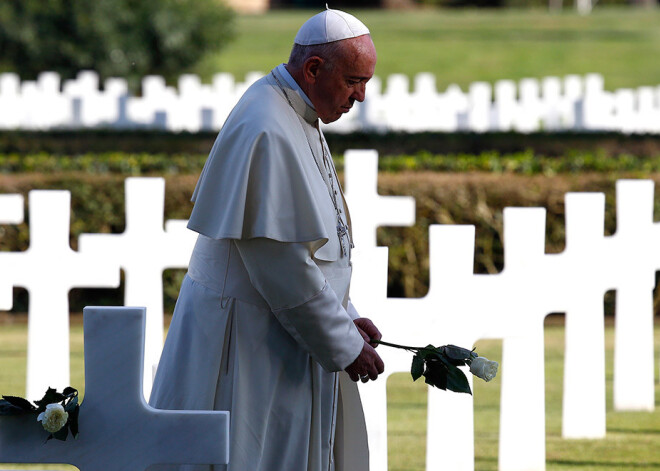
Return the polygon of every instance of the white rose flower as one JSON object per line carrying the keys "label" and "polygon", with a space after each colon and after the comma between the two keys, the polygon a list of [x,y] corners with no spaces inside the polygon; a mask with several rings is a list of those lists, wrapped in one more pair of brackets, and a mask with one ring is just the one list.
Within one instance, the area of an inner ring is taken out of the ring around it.
{"label": "white rose flower", "polygon": [[474,375],[488,382],[492,380],[496,375],[498,370],[499,364],[495,361],[491,361],[484,357],[478,357],[471,361],[470,372]]}
{"label": "white rose flower", "polygon": [[44,429],[51,433],[57,433],[67,422],[68,418],[68,414],[62,405],[57,403],[47,404],[45,411],[39,414],[36,421],[41,421]]}

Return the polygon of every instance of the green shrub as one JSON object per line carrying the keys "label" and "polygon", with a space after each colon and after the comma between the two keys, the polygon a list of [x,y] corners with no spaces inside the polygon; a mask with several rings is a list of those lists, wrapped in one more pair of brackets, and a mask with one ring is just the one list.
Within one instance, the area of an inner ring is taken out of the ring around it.
{"label": "green shrub", "polygon": [[[347,134],[325,133],[330,148],[335,155],[339,156],[349,149],[375,149],[380,156],[403,155],[419,156],[421,152],[437,155],[477,155],[492,152],[502,155],[532,152],[537,156],[562,157],[575,153],[592,153],[607,157],[622,154],[628,154],[643,158],[660,157],[660,134],[632,135],[610,132],[569,132],[520,134],[511,132],[501,133],[476,133],[460,132],[452,133],[430,132],[414,133],[394,132],[382,133],[356,132]],[[170,132],[154,130],[134,130],[86,129],[70,131],[60,130],[56,131],[0,130],[0,154],[18,153],[24,155],[45,152],[57,155],[104,154],[118,152],[137,154],[144,153],[170,155],[175,154],[208,154],[218,133],[213,131],[191,132]]]}
{"label": "green shrub", "polygon": [[[558,253],[564,249],[564,195],[571,191],[593,191],[606,193],[605,234],[612,234],[616,226],[614,189],[616,179],[641,175],[660,183],[660,172],[645,175],[622,172],[559,173],[552,175],[500,172],[440,172],[420,171],[388,172],[380,172],[378,192],[383,195],[410,195],[416,200],[416,224],[410,228],[384,227],[378,229],[378,244],[389,248],[388,292],[390,296],[420,297],[427,293],[429,277],[428,254],[428,233],[430,224],[473,224],[476,228],[475,273],[490,274],[498,273],[503,268],[502,227],[502,211],[505,207],[526,206],[545,208],[547,212],[546,253]],[[105,173],[59,172],[54,174],[32,173],[0,175],[0,192],[5,193],[20,193],[26,195],[32,189],[69,189],[72,195],[71,246],[75,251],[80,233],[120,233],[124,231],[124,175]],[[189,201],[197,179],[197,173],[166,175],[165,219],[188,219],[192,205]],[[83,306],[93,304],[123,304],[122,290],[98,290],[76,289],[70,295],[73,310],[81,310]],[[0,226],[0,250],[10,251],[25,250],[29,247],[29,231],[27,223]],[[182,274],[182,270],[167,270],[164,277],[165,307],[169,312],[173,309]],[[15,311],[25,310],[27,300],[23,294],[15,304]],[[660,202],[656,201],[656,214],[660,209]]]}
{"label": "green shrub", "polygon": [[102,77],[116,76],[130,78],[135,82],[145,75],[156,74],[171,78],[188,71],[206,52],[220,50],[233,36],[233,13],[218,0],[50,0],[46,2],[34,0],[6,0],[0,3],[0,49],[3,63],[25,79],[33,79],[42,71],[56,71],[66,78],[72,78],[79,70],[90,69],[99,72]]}
{"label": "green shrub", "polygon": [[[660,172],[660,154],[644,157],[628,153],[608,154],[603,151],[570,151],[564,156],[549,156],[528,151],[505,153],[487,150],[477,154],[464,153],[436,154],[426,151],[420,151],[414,154],[384,154],[379,156],[378,165],[381,172],[395,173],[404,171],[423,172],[428,171],[441,172],[486,172],[499,174],[550,175],[579,172],[629,172],[641,174]],[[192,152],[172,153],[122,152],[110,152],[55,155],[47,152],[29,153],[0,153],[0,174],[12,174],[28,172],[53,173],[62,172],[82,172],[101,175],[199,175],[207,158],[207,153]],[[335,153],[333,157],[339,171],[344,169],[344,156]]]}

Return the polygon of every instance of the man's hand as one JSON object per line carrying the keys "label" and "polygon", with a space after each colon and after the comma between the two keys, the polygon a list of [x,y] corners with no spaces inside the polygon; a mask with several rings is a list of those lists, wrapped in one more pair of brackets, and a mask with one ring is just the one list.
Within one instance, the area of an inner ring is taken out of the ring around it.
{"label": "man's hand", "polygon": [[375,342],[371,342],[371,340],[379,340],[383,337],[380,332],[373,323],[370,319],[361,317],[354,320],[354,324],[357,326],[358,330],[366,342],[370,343],[372,347],[376,348],[378,344]]}
{"label": "man's hand", "polygon": [[383,373],[384,369],[384,363],[373,347],[365,340],[361,353],[352,364],[348,366],[345,370],[349,375],[352,380],[356,382],[361,379],[364,383],[370,379],[375,381],[379,374]]}

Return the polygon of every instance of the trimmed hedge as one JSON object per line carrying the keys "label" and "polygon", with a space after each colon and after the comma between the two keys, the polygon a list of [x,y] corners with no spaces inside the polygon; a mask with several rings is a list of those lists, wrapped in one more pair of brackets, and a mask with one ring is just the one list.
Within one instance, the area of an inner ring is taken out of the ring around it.
{"label": "trimmed hedge", "polygon": [[[434,154],[480,154],[484,152],[495,151],[502,154],[532,151],[537,154],[553,157],[561,156],[573,151],[601,153],[605,155],[630,154],[642,157],[660,156],[660,135],[627,135],[619,133],[596,132],[590,133],[585,132],[533,133],[528,134],[510,133],[375,133],[360,132],[348,134],[326,133],[326,138],[333,153],[340,155],[348,149],[375,149],[382,155],[415,154],[422,150]],[[0,131],[0,153],[18,153],[22,154],[45,152],[59,155],[66,154],[71,155],[117,151],[134,153],[193,154],[207,154],[211,148],[217,132],[177,133],[150,130],[118,131],[97,129],[93,130],[51,131]]]}
{"label": "trimmed hedge", "polygon": [[[562,156],[550,157],[528,150],[523,152],[505,153],[490,151],[477,154],[433,154],[427,151],[420,151],[413,155],[379,155],[379,170],[385,172],[418,171],[463,172],[483,172],[549,176],[562,173],[587,172],[636,172],[644,174],[660,171],[660,154],[643,158],[629,153],[609,155],[603,152],[572,151]],[[7,174],[29,172],[83,172],[91,174],[142,175],[156,175],[199,174],[207,158],[207,154],[195,153],[165,154],[113,152],[70,155],[56,155],[44,152],[23,154],[18,153],[0,154],[0,173]],[[334,154],[334,159],[338,170],[343,170],[345,156]]]}
{"label": "trimmed hedge", "polygon": [[[410,195],[416,199],[416,225],[406,228],[385,227],[378,230],[378,244],[390,248],[389,259],[388,292],[390,296],[420,297],[428,291],[428,229],[430,224],[472,224],[476,226],[475,273],[496,273],[502,269],[502,208],[509,206],[527,206],[544,207],[547,211],[547,229],[546,252],[558,253],[564,249],[564,194],[570,191],[593,191],[606,193],[606,234],[613,233],[616,225],[614,191],[615,181],[620,178],[645,176],[660,184],[660,173],[644,175],[621,172],[542,175],[528,175],[511,173],[406,171],[402,172],[381,172],[379,176],[379,192],[384,195]],[[0,175],[0,192],[26,194],[30,189],[69,189],[72,195],[71,247],[76,250],[78,234],[100,232],[121,233],[124,229],[124,175],[77,172],[60,172],[55,174],[33,173]],[[192,206],[189,200],[198,174],[165,175],[166,183],[165,219],[187,219]],[[84,305],[104,303],[121,305],[123,298],[121,290],[98,290],[78,289],[72,291],[70,298],[73,311],[81,310]],[[30,231],[25,223],[17,226],[0,226],[0,249],[14,251],[28,249]],[[182,274],[182,270],[169,270],[165,277],[165,308],[172,311]],[[24,311],[27,301],[24,293],[18,292],[14,311]]]}

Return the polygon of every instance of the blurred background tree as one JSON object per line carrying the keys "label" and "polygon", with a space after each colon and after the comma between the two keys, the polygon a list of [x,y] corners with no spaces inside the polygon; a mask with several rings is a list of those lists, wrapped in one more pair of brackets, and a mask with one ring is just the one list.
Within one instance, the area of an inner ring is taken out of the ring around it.
{"label": "blurred background tree", "polygon": [[170,79],[187,72],[208,52],[218,53],[234,36],[234,12],[218,0],[1,0],[0,5],[0,46],[3,68],[18,73],[23,80],[34,79],[42,71],[56,71],[65,79],[73,77],[81,70],[90,69],[97,71],[103,77],[126,77],[133,87],[141,77],[150,74],[158,74]]}

